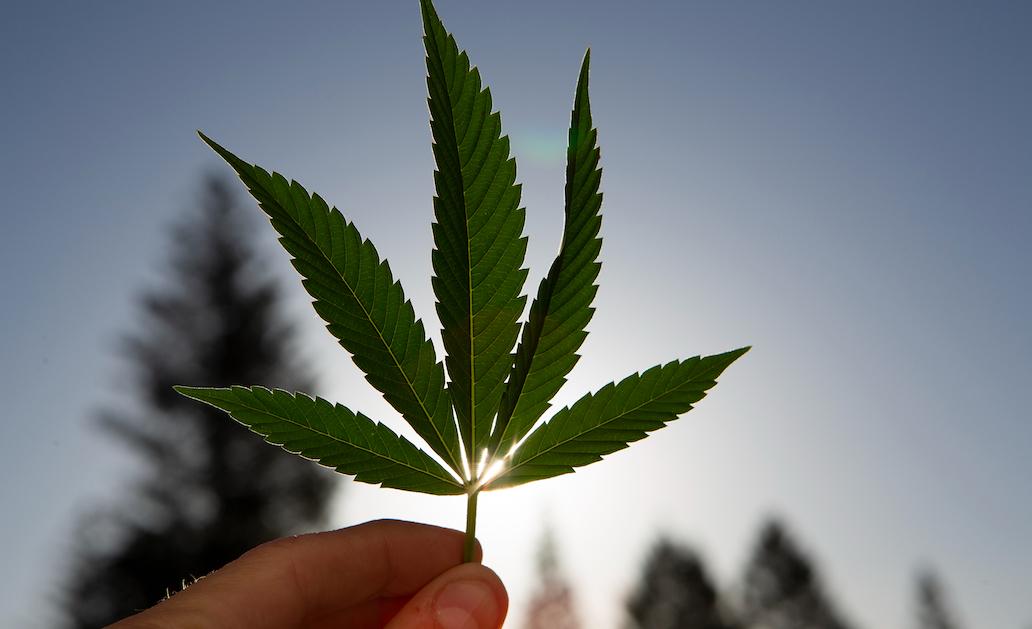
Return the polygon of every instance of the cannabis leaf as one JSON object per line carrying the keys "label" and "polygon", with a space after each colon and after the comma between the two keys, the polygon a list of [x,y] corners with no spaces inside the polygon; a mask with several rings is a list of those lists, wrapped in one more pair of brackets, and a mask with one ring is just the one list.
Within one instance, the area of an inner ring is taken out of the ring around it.
{"label": "cannabis leaf", "polygon": [[599,461],[602,456],[624,448],[691,409],[716,382],[717,376],[748,349],[744,348],[721,354],[671,362],[628,377],[616,384],[610,383],[594,394],[587,394],[571,406],[558,411],[552,419],[533,432],[517,451],[506,472],[490,483],[492,487],[509,486],[572,472],[573,468]]}
{"label": "cannabis leaf", "polygon": [[403,437],[399,436],[382,424],[374,422],[366,416],[325,400],[261,387],[199,388],[176,386],[175,390],[186,396],[222,409],[273,444],[346,474],[353,475],[360,481],[400,489],[440,495],[461,494],[465,489],[440,464]]}
{"label": "cannabis leaf", "polygon": [[602,195],[598,192],[601,175],[596,131],[592,126],[588,89],[589,50],[585,55],[578,80],[569,138],[565,207],[566,219],[561,247],[532,304],[499,411],[492,450],[505,453],[526,433],[548,408],[549,402],[565,382],[565,378],[580,357],[576,353],[587,335],[585,328],[594,313],[591,303],[598,288],[595,282],[601,266],[597,260],[601,247],[600,228]]}
{"label": "cannabis leaf", "polygon": [[450,380],[449,386],[470,467],[476,468],[476,455],[485,447],[512,360],[511,352],[519,331],[517,320],[523,311],[526,298],[520,295],[528,271],[522,268],[527,241],[522,235],[525,211],[519,207],[520,186],[515,184],[516,166],[509,154],[508,138],[501,135],[500,114],[492,111],[491,91],[482,88],[478,70],[471,67],[466,53],[458,50],[454,37],[447,33],[430,2],[422,2],[429,102],[435,158],[437,162],[434,235],[433,282]]}
{"label": "cannabis leaf", "polygon": [[477,496],[482,492],[568,473],[629,445],[690,410],[716,382],[717,377],[749,348],[659,365],[583,396],[534,429],[575,365],[594,310],[601,246],[600,155],[588,97],[589,52],[584,58],[577,83],[568,139],[564,229],[560,250],[538,289],[521,332],[519,320],[526,306],[524,260],[527,243],[515,164],[489,91],[428,0],[421,0],[435,169],[433,283],[446,354],[443,366],[399,283],[370,242],[337,210],[293,181],[242,160],[203,134],[202,139],[234,168],[269,219],[313,300],[314,308],[369,381],[402,416],[444,464],[383,425],[338,404],[304,394],[253,387],[209,388],[175,387],[182,394],[221,409],[272,443],[363,481],[393,488],[441,495],[464,494],[468,496],[466,559],[472,558]]}
{"label": "cannabis leaf", "polygon": [[355,363],[366,375],[367,379],[449,465],[458,473],[462,468],[458,437],[444,385],[444,370],[437,361],[432,343],[426,337],[422,322],[416,319],[411,302],[405,300],[401,284],[394,280],[388,262],[381,261],[371,242],[363,239],[355,226],[346,220],[336,208],[331,210],[318,195],[311,195],[297,182],[288,182],[282,176],[245,163],[202,133],[201,137],[235,169],[280,235],[280,242],[292,256],[295,269],[304,277],[303,284],[314,300],[314,308],[327,324],[327,328],[352,355]]}

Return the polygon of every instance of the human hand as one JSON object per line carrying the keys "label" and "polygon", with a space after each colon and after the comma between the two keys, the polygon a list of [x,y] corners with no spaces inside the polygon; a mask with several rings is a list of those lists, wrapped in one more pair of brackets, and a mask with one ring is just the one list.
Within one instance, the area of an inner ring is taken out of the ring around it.
{"label": "human hand", "polygon": [[336,531],[280,539],[261,545],[152,608],[110,626],[109,629],[500,629],[508,608],[508,595],[496,573],[479,564],[479,546],[476,563],[461,564],[464,535],[457,531],[413,523],[383,520]]}

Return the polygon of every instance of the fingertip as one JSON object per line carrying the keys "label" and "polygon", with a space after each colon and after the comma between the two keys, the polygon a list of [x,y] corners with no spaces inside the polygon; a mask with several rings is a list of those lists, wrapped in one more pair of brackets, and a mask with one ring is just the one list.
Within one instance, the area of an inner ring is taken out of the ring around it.
{"label": "fingertip", "polygon": [[507,590],[501,579],[495,571],[490,568],[479,563],[475,564],[471,563],[462,565],[444,574],[457,580],[465,579],[478,581],[486,585],[492,592],[503,618],[508,609],[509,601]]}
{"label": "fingertip", "polygon": [[501,625],[502,608],[492,587],[483,581],[473,580],[463,580],[449,583],[439,591],[433,601],[433,626],[442,629],[496,629]]}
{"label": "fingertip", "polygon": [[491,569],[476,563],[467,563],[448,570],[422,589],[392,620],[386,629],[422,629],[429,626],[438,629],[499,629],[506,617],[509,601],[507,591],[497,574]]}

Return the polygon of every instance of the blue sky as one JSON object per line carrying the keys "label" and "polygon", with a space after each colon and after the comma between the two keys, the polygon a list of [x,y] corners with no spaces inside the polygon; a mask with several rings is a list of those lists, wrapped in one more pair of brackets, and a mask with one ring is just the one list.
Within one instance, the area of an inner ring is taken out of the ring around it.
{"label": "blue sky", "polygon": [[[592,97],[604,168],[603,272],[591,334],[560,404],[657,361],[754,344],[699,408],[654,436],[578,474],[484,497],[479,530],[490,562],[509,584],[517,615],[532,581],[532,552],[544,515],[553,520],[588,626],[613,626],[644,552],[660,530],[701,547],[721,583],[733,583],[762,516],[782,513],[815,555],[848,615],[868,627],[909,627],[913,572],[929,562],[941,571],[971,626],[1018,628],[1030,622],[1032,435],[1025,394],[1032,372],[1032,247],[1032,74],[1032,12],[1025,3],[908,4],[521,2],[469,3],[441,0],[437,8],[490,86],[516,156],[528,214],[530,286],[545,272],[561,233],[563,146],[576,74],[585,46],[592,46]],[[161,274],[168,225],[190,210],[201,175],[224,169],[192,133],[199,127],[241,156],[297,179],[340,207],[387,256],[424,319],[434,321],[429,269],[432,169],[418,8],[413,2],[345,3],[35,3],[9,8],[0,27],[0,179],[5,190],[0,235],[0,377],[5,383],[7,437],[0,443],[5,560],[0,567],[0,626],[38,624],[73,538],[74,515],[120,495],[133,468],[90,424],[90,410],[120,398],[126,376],[111,347],[118,334],[134,324],[132,297]],[[283,276],[327,396],[399,425],[320,326],[269,233],[270,268]],[[461,526],[463,504],[347,484],[337,512],[340,525],[384,515]]]}

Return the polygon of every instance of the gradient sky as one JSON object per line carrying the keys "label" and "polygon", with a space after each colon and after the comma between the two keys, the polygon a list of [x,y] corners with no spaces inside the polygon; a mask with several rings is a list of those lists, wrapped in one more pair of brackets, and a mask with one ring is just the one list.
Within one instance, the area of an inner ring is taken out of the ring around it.
{"label": "gradient sky", "polygon": [[[969,626],[1018,629],[1032,623],[1032,434],[1026,397],[1032,373],[1032,72],[1032,4],[893,3],[585,2],[532,0],[480,3],[439,0],[438,11],[489,83],[517,159],[529,219],[531,286],[543,275],[561,235],[564,140],[576,74],[585,46],[592,46],[592,97],[604,169],[603,272],[591,334],[560,403],[656,362],[754,344],[698,409],[641,443],[577,474],[483,497],[479,531],[487,559],[509,585],[517,621],[533,580],[533,554],[544,517],[553,521],[587,627],[613,627],[648,547],[660,531],[701,548],[721,584],[734,583],[762,517],[780,513],[814,555],[848,617],[871,629],[910,627],[914,571],[927,564],[941,571]],[[132,297],[162,274],[168,226],[192,208],[201,174],[224,168],[193,135],[199,127],[244,158],[297,179],[340,207],[387,256],[429,328],[436,329],[429,275],[432,164],[417,2],[373,3],[25,3],[7,8],[0,29],[0,178],[4,190],[0,236],[0,361],[6,434],[0,445],[1,565],[0,626],[42,626],[74,536],[74,516],[123,493],[131,462],[97,433],[89,412],[121,396],[127,374],[113,354],[114,340],[135,323]],[[327,396],[405,430],[320,326],[268,229],[270,268],[283,275]],[[462,527],[464,503],[346,483],[335,524],[389,516]]]}

